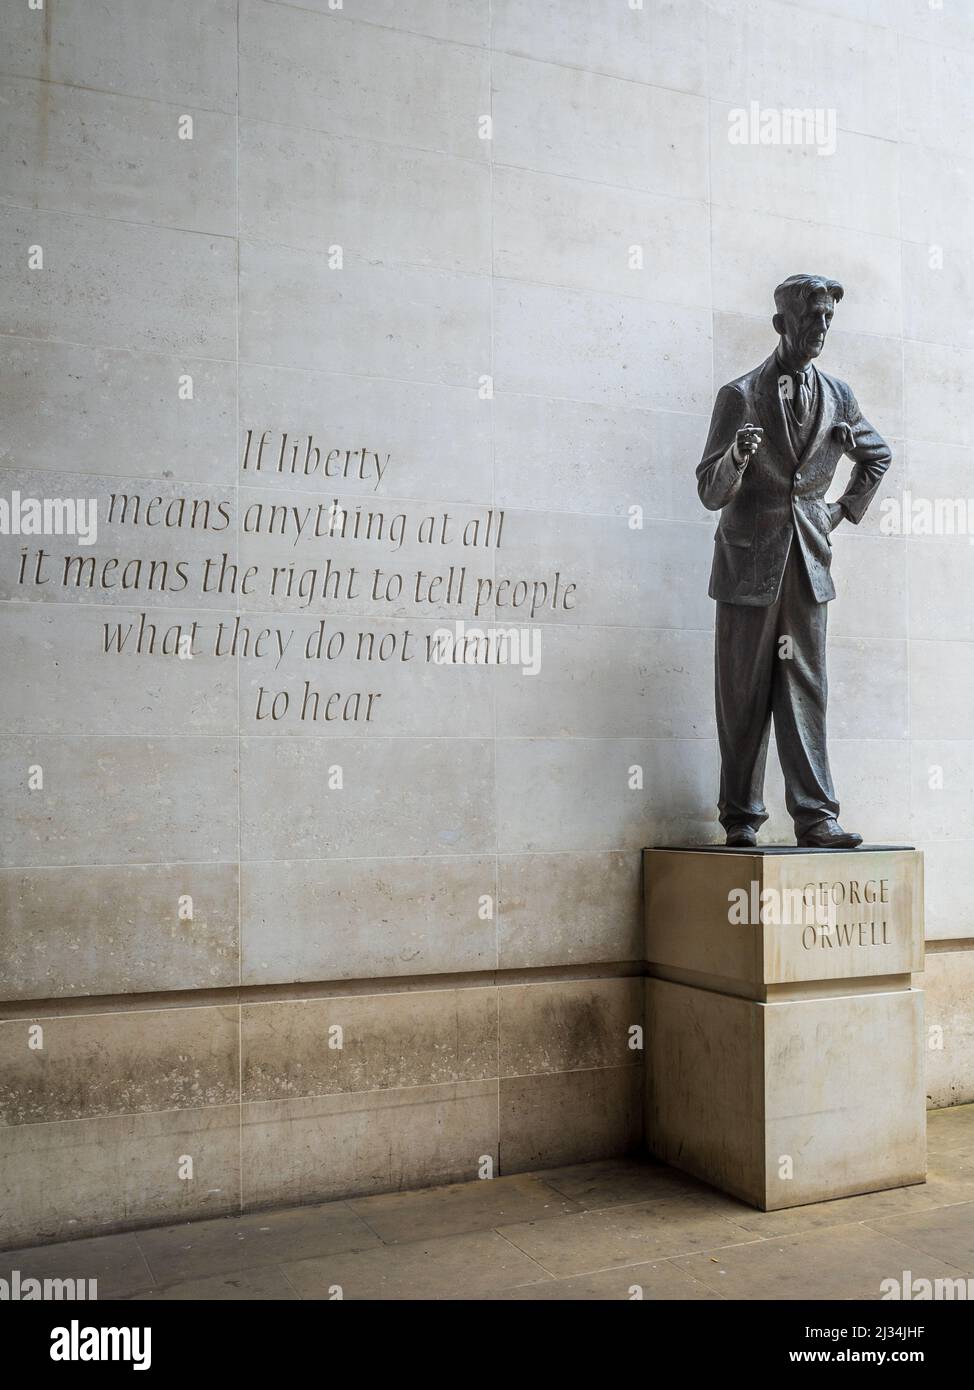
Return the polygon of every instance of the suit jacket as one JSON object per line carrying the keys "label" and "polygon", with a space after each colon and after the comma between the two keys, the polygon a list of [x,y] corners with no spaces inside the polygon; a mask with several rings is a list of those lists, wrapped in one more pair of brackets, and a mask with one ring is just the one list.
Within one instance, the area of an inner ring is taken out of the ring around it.
{"label": "suit jacket", "polygon": [[[822,603],[836,596],[830,573],[832,523],[824,500],[843,452],[854,462],[849,484],[840,501],[846,516],[858,525],[892,459],[889,446],[862,415],[849,385],[812,367],[817,387],[816,415],[808,442],[800,458],[792,445],[778,383],[781,367],[774,353],[763,364],[721,388],[716,398],[706,450],[697,470],[698,492],[705,507],[722,512],[717,532],[709,592],[713,599],[736,604],[768,606],[776,599],[793,538],[798,543],[816,599]],[[741,473],[731,453],[738,429],[747,422],[763,427],[763,442]]]}

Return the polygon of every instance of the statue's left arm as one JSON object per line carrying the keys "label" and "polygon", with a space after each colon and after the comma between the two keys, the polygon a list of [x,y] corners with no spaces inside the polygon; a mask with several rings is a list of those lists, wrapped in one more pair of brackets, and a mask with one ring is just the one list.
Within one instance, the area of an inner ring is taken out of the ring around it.
{"label": "statue's left arm", "polygon": [[845,405],[845,418],[842,426],[845,435],[844,452],[854,463],[848,486],[838,501],[844,515],[855,524],[859,523],[873,498],[892,459],[890,446],[862,414],[854,395],[848,387],[844,387]]}

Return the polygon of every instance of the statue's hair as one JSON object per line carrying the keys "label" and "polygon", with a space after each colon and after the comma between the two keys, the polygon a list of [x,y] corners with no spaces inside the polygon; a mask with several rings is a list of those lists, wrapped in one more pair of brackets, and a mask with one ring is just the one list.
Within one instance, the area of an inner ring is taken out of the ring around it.
{"label": "statue's hair", "polygon": [[841,283],[828,277],[806,274],[797,274],[789,277],[776,287],[774,294],[776,311],[781,314],[800,301],[806,301],[814,294],[823,290],[837,302],[843,298],[844,289]]}

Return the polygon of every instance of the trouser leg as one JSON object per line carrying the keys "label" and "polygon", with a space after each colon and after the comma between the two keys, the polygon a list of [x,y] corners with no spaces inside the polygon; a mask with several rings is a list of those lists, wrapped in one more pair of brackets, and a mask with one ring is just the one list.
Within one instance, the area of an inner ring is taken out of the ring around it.
{"label": "trouser leg", "polygon": [[717,602],[715,645],[716,709],[721,766],[719,802],[719,819],[725,830],[747,824],[756,830],[767,818],[763,790],[772,708],[771,698],[774,669],[774,641],[777,605],[760,607]]}
{"label": "trouser leg", "polygon": [[793,544],[782,582],[778,606],[778,639],[789,638],[791,642],[774,664],[772,703],[776,744],[784,778],[787,808],[794,822],[797,837],[824,819],[837,817],[839,809],[834,790],[827,753],[826,730],[827,685],[826,658],[827,603],[816,602],[797,545]]}

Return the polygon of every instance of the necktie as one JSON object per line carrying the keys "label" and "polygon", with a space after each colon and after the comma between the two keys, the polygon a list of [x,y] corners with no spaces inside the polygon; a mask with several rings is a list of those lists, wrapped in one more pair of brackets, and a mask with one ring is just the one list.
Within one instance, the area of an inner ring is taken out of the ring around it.
{"label": "necktie", "polygon": [[810,394],[807,383],[805,371],[794,373],[794,391],[792,401],[792,405],[797,421],[802,422],[806,419],[810,406]]}

